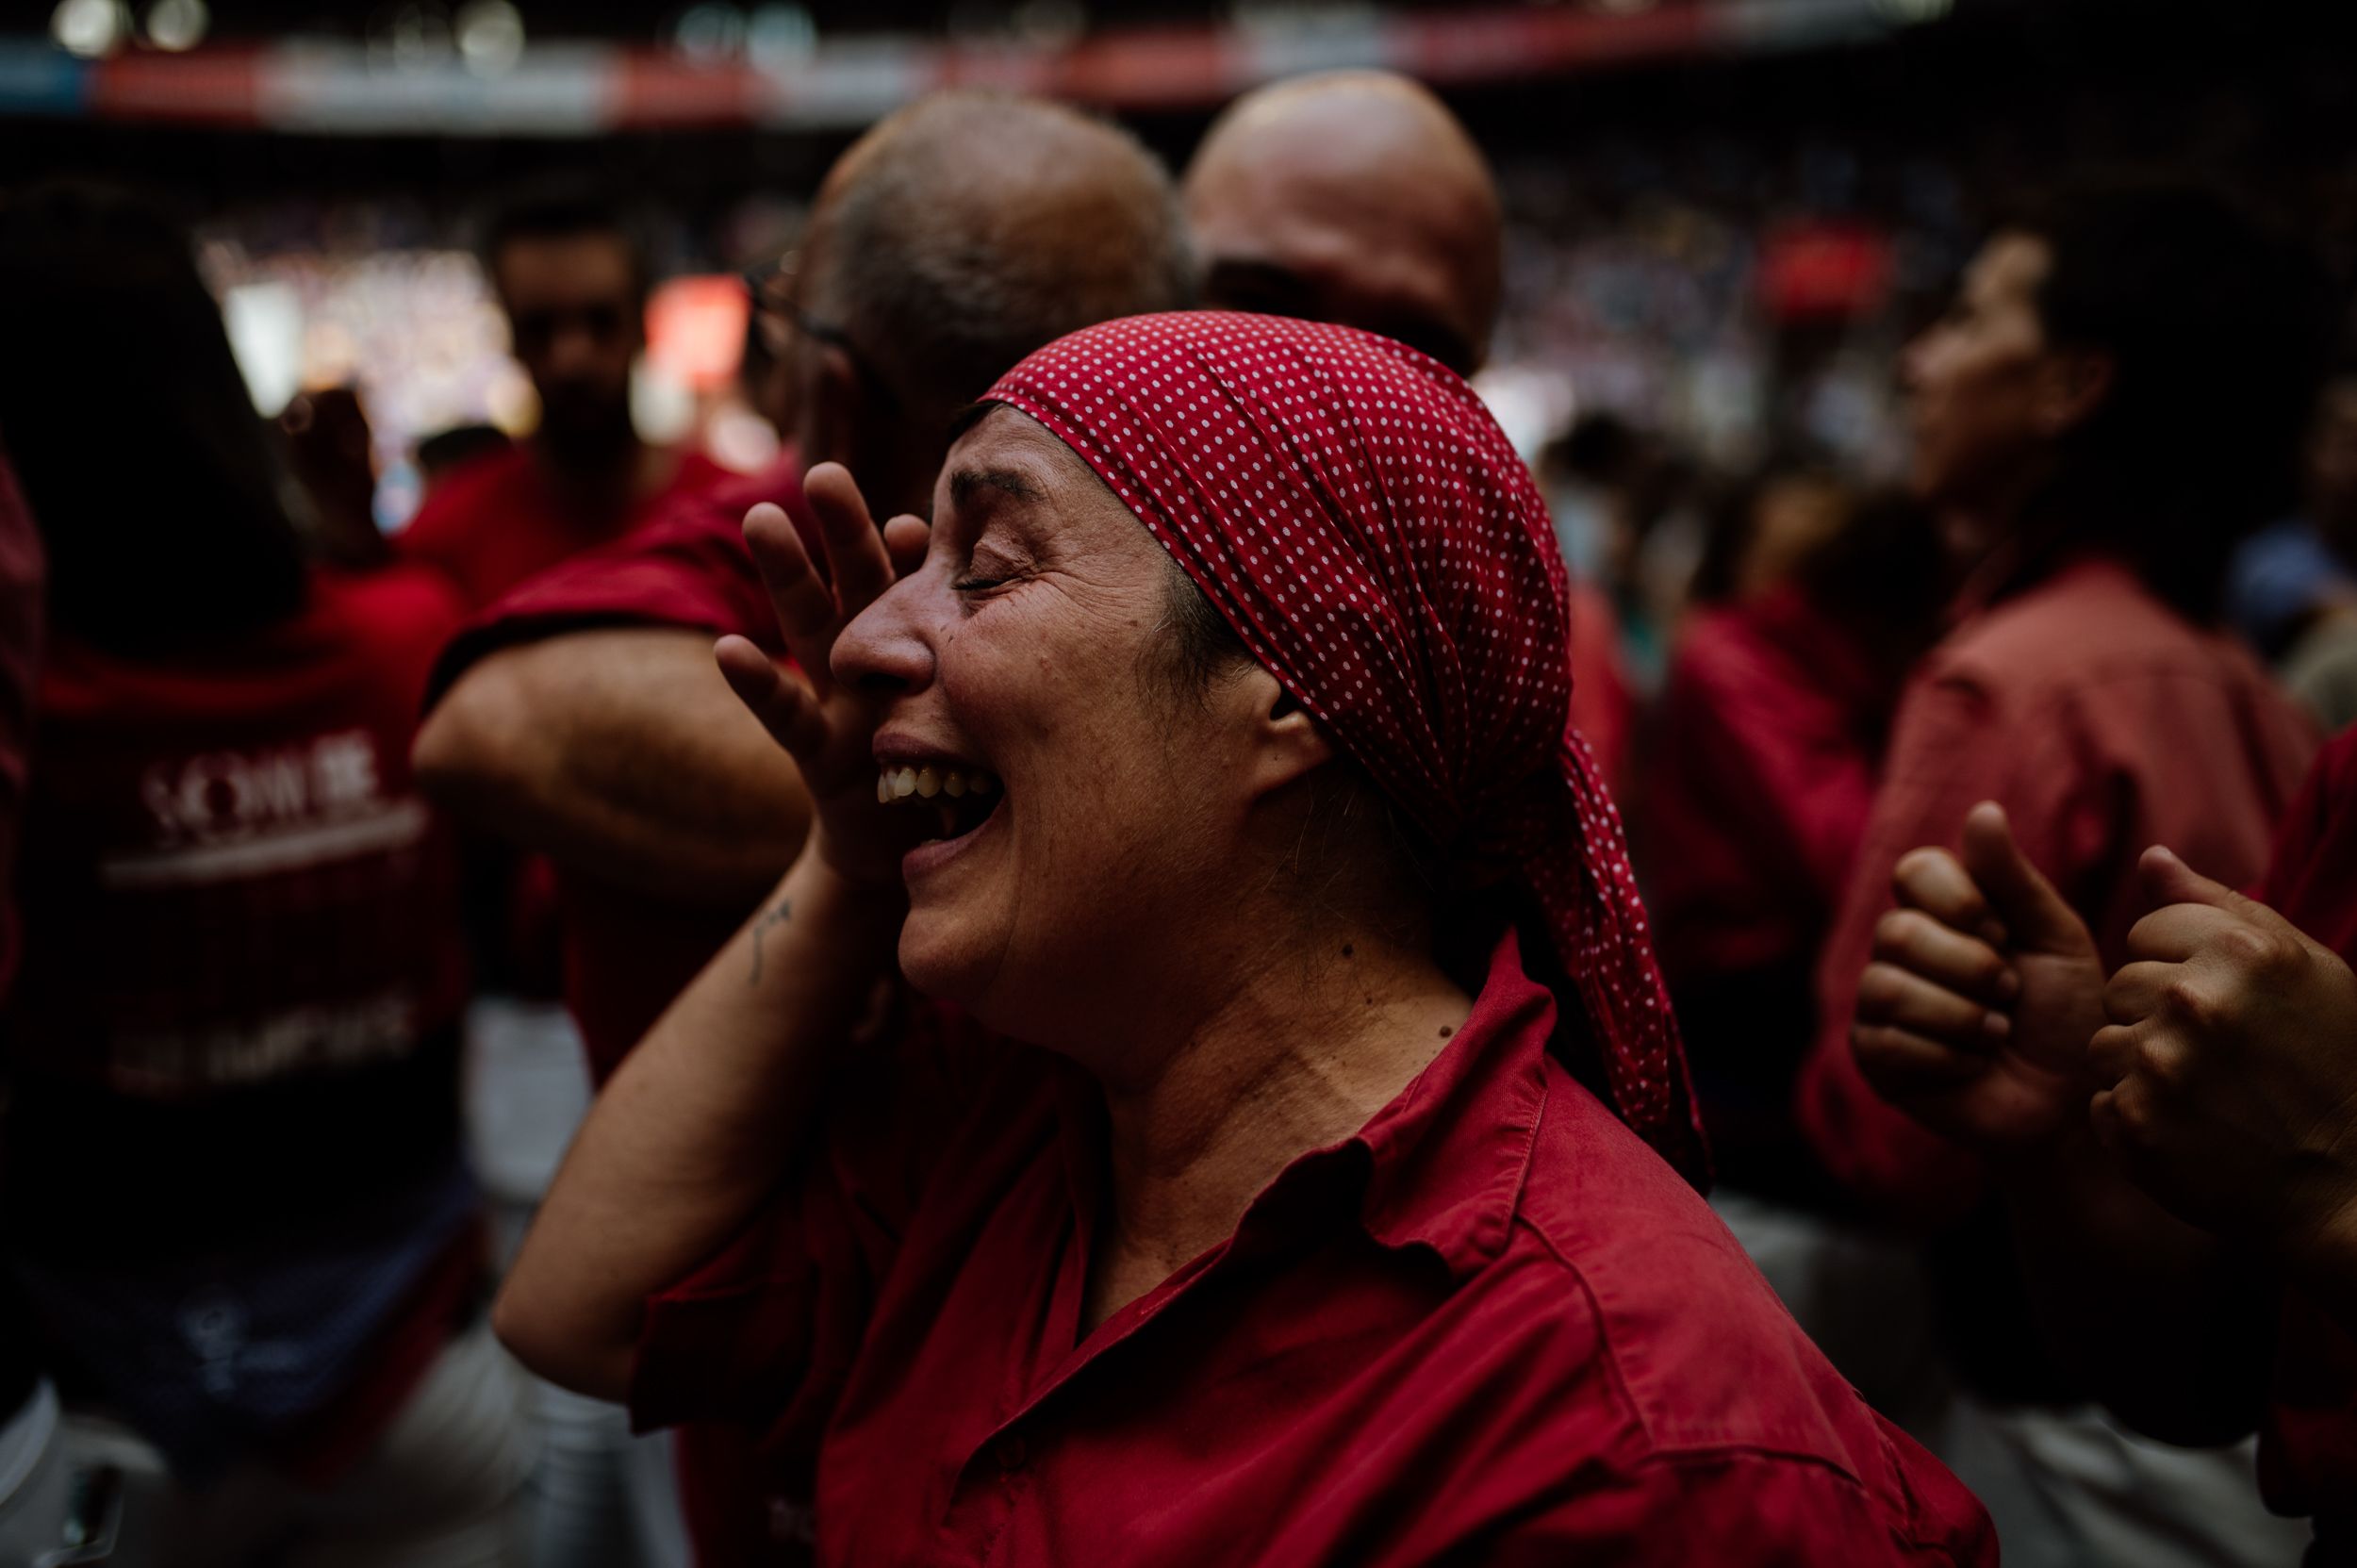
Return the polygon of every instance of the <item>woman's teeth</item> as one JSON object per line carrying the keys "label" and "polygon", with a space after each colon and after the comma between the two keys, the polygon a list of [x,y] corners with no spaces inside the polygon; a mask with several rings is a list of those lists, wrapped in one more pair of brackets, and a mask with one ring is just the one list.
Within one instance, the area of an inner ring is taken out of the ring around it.
{"label": "woman's teeth", "polygon": [[943,794],[954,800],[971,794],[979,796],[992,793],[997,783],[993,776],[981,770],[929,767],[887,768],[879,772],[877,797],[881,804],[915,798],[928,801]]}

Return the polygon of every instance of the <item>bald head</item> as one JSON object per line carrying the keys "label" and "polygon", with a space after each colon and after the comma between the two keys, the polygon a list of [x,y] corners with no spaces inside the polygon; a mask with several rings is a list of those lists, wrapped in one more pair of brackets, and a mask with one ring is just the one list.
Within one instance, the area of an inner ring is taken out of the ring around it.
{"label": "bald head", "polygon": [[1160,162],[1127,133],[1063,106],[996,94],[951,91],[928,98],[882,121],[839,159],[820,190],[805,252],[809,291],[803,308],[836,324],[902,400],[943,414],[976,397],[1026,353],[1107,318],[1181,307],[1192,301],[1193,265],[1172,182]]}
{"label": "bald head", "polygon": [[1458,121],[1427,90],[1403,77],[1376,72],[1342,72],[1289,79],[1241,97],[1213,124],[1188,171],[1184,190],[1186,211],[1205,271],[1202,303],[1346,323],[1386,333],[1469,372],[1485,357],[1499,302],[1502,257],[1500,204],[1489,165]]}

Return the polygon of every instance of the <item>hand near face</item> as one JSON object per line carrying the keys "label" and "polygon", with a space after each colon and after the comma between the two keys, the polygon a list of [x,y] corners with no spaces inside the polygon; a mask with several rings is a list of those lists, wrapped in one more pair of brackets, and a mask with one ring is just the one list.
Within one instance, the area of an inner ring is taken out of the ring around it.
{"label": "hand near face", "polygon": [[2149,850],[2138,867],[2156,906],[2130,933],[2131,961],[2111,979],[2103,1002],[2113,1022],[2096,1034],[2089,1050],[2102,1088],[2090,1108],[2096,1133],[2127,1174],[2179,1218],[2299,1255],[2320,1246],[2357,1247],[2357,978],[2346,963],[2267,908],[2193,872],[2170,851]]}
{"label": "hand near face", "polygon": [[814,843],[834,870],[855,882],[898,885],[900,856],[914,841],[908,817],[891,817],[878,805],[872,743],[883,706],[877,696],[833,679],[830,668],[833,647],[844,628],[923,556],[928,531],[921,519],[898,516],[879,531],[850,473],[837,464],[821,464],[805,476],[805,493],[817,520],[828,570],[822,576],[784,511],[769,503],[752,507],[745,520],[745,537],[766,586],[792,665],[775,661],[744,636],[725,636],[715,647],[716,659],[733,689],[794,759],[815,803]]}
{"label": "hand near face", "polygon": [[2090,1086],[2084,1074],[2087,1040],[2102,1023],[2102,967],[2087,928],[2016,845],[2002,807],[1983,801],[1965,818],[1960,854],[1921,848],[1900,859],[1893,875],[1899,904],[1876,927],[1873,961],[1860,978],[1851,1045],[1860,1070],[1880,1094],[1937,1131],[1979,1146],[2019,1146],[2054,1138],[2084,1115]]}

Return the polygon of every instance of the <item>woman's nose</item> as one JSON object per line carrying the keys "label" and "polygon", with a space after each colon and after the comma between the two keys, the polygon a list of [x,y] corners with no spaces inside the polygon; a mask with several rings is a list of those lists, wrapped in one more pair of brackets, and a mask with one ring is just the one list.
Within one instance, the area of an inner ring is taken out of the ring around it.
{"label": "woman's nose", "polygon": [[927,592],[923,569],[898,580],[849,623],[835,640],[830,661],[831,672],[837,683],[873,691],[899,693],[920,690],[933,679],[934,647],[926,628],[923,607]]}

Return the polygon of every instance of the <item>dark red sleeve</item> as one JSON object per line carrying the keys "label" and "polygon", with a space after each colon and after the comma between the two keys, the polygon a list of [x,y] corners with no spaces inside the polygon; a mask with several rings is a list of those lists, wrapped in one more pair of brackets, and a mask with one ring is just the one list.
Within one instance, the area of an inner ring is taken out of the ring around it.
{"label": "dark red sleeve", "polygon": [[2004,802],[2030,858],[2052,875],[2058,869],[2052,845],[2073,819],[2063,798],[2077,784],[2077,770],[2052,756],[2044,769],[2022,765],[2017,729],[1986,692],[1965,681],[1928,680],[1914,687],[1904,701],[1873,810],[1818,969],[1818,1036],[1803,1066],[1795,1096],[1795,1119],[1828,1171],[1873,1208],[1925,1226],[1952,1222],[1970,1211],[1986,1188],[1985,1169],[1974,1152],[1932,1131],[1878,1096],[1851,1056],[1850,1036],[1859,979],[1871,958],[1875,926],[1895,901],[1890,879],[1898,859],[1919,846],[1954,847],[1966,813],[1981,799]]}
{"label": "dark red sleeve", "polygon": [[628,1404],[638,1430],[713,1420],[749,1424],[794,1446],[815,1444],[861,1347],[878,1288],[898,1254],[936,1162],[986,1080],[1010,1060],[1006,1046],[955,1015],[919,1001],[909,1008],[896,1046],[874,1051],[831,1087],[808,1159],[722,1251],[647,1301]]}
{"label": "dark red sleeve", "polygon": [[774,652],[780,649],[774,613],[742,535],[742,518],[750,505],[766,500],[784,506],[809,538],[814,536],[798,484],[781,474],[761,484],[733,487],[680,503],[667,516],[608,546],[583,553],[525,582],[470,621],[442,652],[428,692],[428,703],[435,701],[474,663],[503,649],[572,632],[609,627],[666,627],[746,635]]}
{"label": "dark red sleeve", "polygon": [[[1841,900],[1874,801],[1873,760],[1838,704],[1782,677],[1731,621],[1698,619],[1673,663],[1664,701],[1664,732],[1692,778],[1718,785],[1706,792],[1714,811],[1732,813],[1739,832],[1755,856],[1801,881],[1796,901],[1829,913]],[[1664,852],[1675,853],[1676,838],[1661,834]]]}
{"label": "dark red sleeve", "polygon": [[5,996],[17,961],[19,945],[16,913],[8,890],[13,887],[18,827],[25,799],[26,772],[38,658],[42,630],[42,557],[38,532],[4,455],[0,455],[0,996]]}

